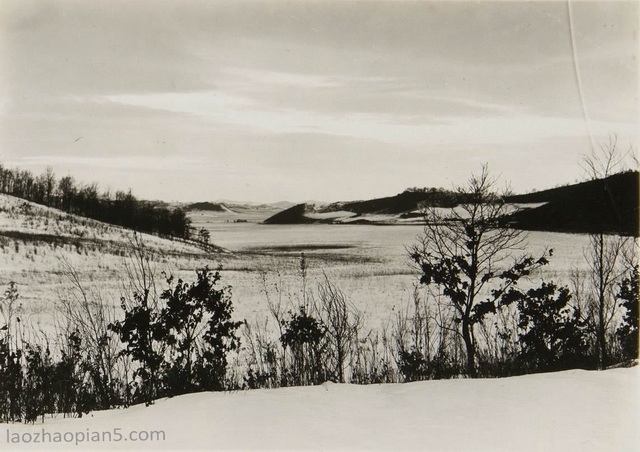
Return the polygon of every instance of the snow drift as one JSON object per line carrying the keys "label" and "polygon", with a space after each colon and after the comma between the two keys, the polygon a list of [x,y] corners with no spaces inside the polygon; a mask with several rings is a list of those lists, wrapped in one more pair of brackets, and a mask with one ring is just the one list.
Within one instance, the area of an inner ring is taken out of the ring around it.
{"label": "snow drift", "polygon": [[[636,450],[640,444],[638,382],[640,367],[599,372],[578,370],[499,379],[466,379],[363,386],[328,383],[321,386],[223,393],[202,393],[161,400],[151,407],[137,406],[126,409],[93,413],[81,419],[47,419],[43,425],[0,425],[0,442],[3,450],[92,449],[152,449],[175,450],[200,449],[225,450],[351,450],[355,449],[455,451],[598,450]],[[111,442],[91,440],[92,434],[117,431]],[[36,434],[41,437],[44,431],[49,442],[35,443]],[[157,436],[152,440],[149,432],[163,432],[164,441]],[[61,443],[53,443],[56,432]],[[75,445],[80,433],[84,438]]]}

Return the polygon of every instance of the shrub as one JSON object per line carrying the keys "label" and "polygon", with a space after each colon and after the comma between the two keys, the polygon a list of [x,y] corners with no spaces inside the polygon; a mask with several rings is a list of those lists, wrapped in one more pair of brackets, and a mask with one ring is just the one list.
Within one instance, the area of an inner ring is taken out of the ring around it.
{"label": "shrub", "polygon": [[333,379],[339,382],[346,382],[347,376],[347,364],[355,346],[354,342],[362,323],[362,314],[352,305],[348,302],[345,294],[324,275],[324,281],[318,285],[318,308],[321,321],[325,328],[325,336],[327,343],[326,352],[326,366]]}
{"label": "shrub", "polygon": [[529,289],[518,301],[519,319],[519,341],[521,348],[518,359],[522,370],[535,372],[544,371],[556,371],[579,367],[589,368],[589,361],[587,345],[587,325],[580,317],[579,310],[568,306],[571,296],[568,288],[564,287],[559,288],[553,283],[542,283],[541,287]]}
{"label": "shrub", "polygon": [[21,402],[21,398],[23,383],[23,375],[21,363],[22,353],[20,350],[11,350],[8,343],[5,338],[0,338],[0,421],[7,422],[20,421],[22,417]]}
{"label": "shrub", "polygon": [[[158,300],[154,300],[148,287],[134,293],[135,304],[131,305],[121,304],[125,312],[124,320],[111,324],[110,328],[117,333],[127,348],[122,352],[140,365],[134,372],[133,394],[134,400],[152,403],[153,399],[162,396],[172,396],[196,391],[225,389],[225,378],[227,367],[227,354],[240,346],[236,331],[242,322],[231,321],[232,305],[228,286],[219,288],[220,274],[205,267],[197,271],[197,281],[190,284],[180,279],[174,284],[173,276],[166,279],[170,287],[161,293]],[[165,303],[163,307],[159,304],[159,300]]]}
{"label": "shrub", "polygon": [[638,288],[640,277],[637,264],[630,272],[629,276],[620,283],[617,298],[620,302],[620,306],[626,310],[622,320],[622,324],[616,329],[616,334],[622,349],[623,359],[637,359],[639,351],[638,346],[639,330],[638,332],[639,318],[638,298],[639,294]]}
{"label": "shrub", "polygon": [[24,411],[24,421],[34,423],[40,415],[44,417],[45,412],[54,412],[53,394],[52,392],[53,368],[49,349],[43,350],[38,346],[26,346],[26,368],[22,390],[22,404]]}
{"label": "shrub", "polygon": [[[213,272],[207,267],[197,270],[197,282],[190,284],[178,280],[173,289],[166,289],[159,297],[167,303],[159,315],[159,339],[169,345],[168,357],[163,364],[163,373],[168,391],[172,395],[199,390],[220,390],[224,389],[228,353],[238,348],[240,342],[235,330],[244,322],[231,321],[231,315],[233,310],[228,287],[217,288],[221,277],[219,272]],[[169,277],[166,282],[171,286],[174,278]]]}
{"label": "shrub", "polygon": [[243,333],[245,340],[245,349],[247,353],[247,365],[246,375],[244,378],[244,386],[249,389],[266,388],[270,388],[279,387],[281,383],[281,375],[282,361],[281,356],[278,352],[278,347],[276,343],[270,339],[267,329],[267,321],[265,321],[264,326],[257,324],[254,331],[253,327],[247,322],[244,323]]}
{"label": "shrub", "polygon": [[298,312],[290,313],[290,319],[284,322],[284,332],[279,339],[284,347],[291,350],[293,361],[292,366],[289,370],[292,383],[296,385],[321,384],[326,378],[326,373],[323,364],[324,341],[326,332],[326,328],[322,321],[315,318],[306,312],[305,308],[301,305]]}
{"label": "shrub", "polygon": [[404,381],[416,381],[425,379],[428,375],[427,362],[422,353],[413,347],[411,350],[407,350],[401,349],[399,352],[399,360],[398,364],[399,370],[403,377]]}

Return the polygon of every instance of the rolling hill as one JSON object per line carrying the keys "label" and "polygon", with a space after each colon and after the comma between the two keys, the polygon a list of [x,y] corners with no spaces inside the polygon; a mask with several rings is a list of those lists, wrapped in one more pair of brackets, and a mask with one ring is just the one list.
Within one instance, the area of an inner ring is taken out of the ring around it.
{"label": "rolling hill", "polygon": [[432,189],[428,190],[408,190],[394,196],[366,200],[339,202],[322,205],[308,203],[295,205],[276,214],[264,221],[265,224],[301,224],[308,223],[371,224],[391,224],[415,222],[415,219],[420,217],[418,211],[421,205],[429,205],[446,208],[453,207],[460,202],[464,196],[443,189]]}
{"label": "rolling hill", "polygon": [[[517,210],[504,219],[506,223],[518,229],[564,232],[591,233],[599,232],[638,236],[638,185],[639,175],[637,171],[615,174],[607,178],[568,185],[533,193],[509,196],[506,200]],[[447,209],[452,208],[465,201],[465,195],[447,191],[431,189],[432,190],[406,191],[394,196],[361,201],[339,202],[327,205],[299,204],[284,210],[266,219],[264,224],[308,224],[317,223],[340,224],[419,224],[423,219],[418,209],[426,205]]]}
{"label": "rolling hill", "polygon": [[615,233],[637,237],[639,232],[639,213],[638,209],[639,199],[639,173],[635,171],[616,174],[603,179],[594,180],[523,195],[512,196],[506,201],[516,203],[545,203],[538,207],[513,213],[508,220],[510,224],[520,229],[586,233]]}
{"label": "rolling hill", "polygon": [[202,202],[197,202],[186,205],[186,209],[190,211],[195,210],[209,211],[216,212],[224,212],[228,210],[224,205],[220,203]]}
{"label": "rolling hill", "polygon": [[119,255],[131,248],[131,241],[134,234],[138,234],[152,251],[167,255],[201,255],[206,254],[197,243],[175,238],[163,238],[156,235],[135,232],[127,228],[64,212],[55,208],[45,206],[9,195],[0,194],[0,246],[4,247],[16,242],[31,246],[37,246],[45,244],[61,247],[72,247],[79,250],[92,249],[107,253]]}
{"label": "rolling hill", "polygon": [[320,220],[316,220],[306,215],[312,207],[305,204],[298,204],[279,212],[263,221],[264,224],[301,224],[322,222]]}

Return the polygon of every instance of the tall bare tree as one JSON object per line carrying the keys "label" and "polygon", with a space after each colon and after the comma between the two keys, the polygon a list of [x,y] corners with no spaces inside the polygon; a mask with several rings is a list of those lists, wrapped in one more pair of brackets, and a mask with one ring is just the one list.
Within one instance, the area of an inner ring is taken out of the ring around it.
{"label": "tall bare tree", "polygon": [[621,263],[621,255],[630,242],[627,237],[612,236],[601,233],[596,233],[589,236],[589,243],[584,250],[584,255],[587,263],[589,274],[587,280],[590,287],[591,296],[587,299],[588,305],[596,335],[597,362],[598,368],[604,368],[609,362],[608,352],[609,345],[607,339],[612,326],[612,322],[616,315],[617,309],[615,297],[618,283],[626,271]]}
{"label": "tall bare tree", "polygon": [[601,144],[599,148],[592,148],[590,152],[582,157],[582,166],[586,173],[587,177],[591,180],[603,179],[617,172],[624,171],[630,169],[637,169],[638,165],[638,159],[631,145],[627,150],[623,151],[618,144],[618,137],[615,135],[610,135],[605,143]]}
{"label": "tall bare tree", "polygon": [[458,206],[447,211],[433,207],[425,207],[424,212],[425,228],[418,244],[409,249],[410,256],[422,271],[421,284],[440,286],[443,294],[450,302],[456,315],[455,322],[466,349],[466,371],[471,376],[476,376],[476,344],[474,326],[483,322],[486,315],[495,312],[510,288],[517,284],[518,280],[548,262],[546,257],[552,250],[546,251],[538,258],[523,253],[527,236],[525,232],[507,227],[502,222],[509,209],[504,199],[507,189],[500,194],[495,193],[497,180],[491,177],[486,164],[478,175],[473,175],[465,186],[457,187],[455,191],[460,201]]}
{"label": "tall bare tree", "polygon": [[[590,234],[589,243],[583,250],[589,273],[587,279],[592,296],[588,297],[587,302],[596,337],[597,365],[601,369],[608,365],[609,355],[608,336],[612,327],[612,322],[617,313],[615,296],[618,283],[626,270],[622,260],[623,252],[632,245],[631,238],[608,234],[601,230]],[[593,149],[589,154],[584,156],[582,162],[588,177],[592,180],[605,179],[617,172],[629,169],[638,163],[632,148],[622,152],[619,146],[617,137],[613,135],[597,149]],[[602,188],[608,192],[606,184]]]}

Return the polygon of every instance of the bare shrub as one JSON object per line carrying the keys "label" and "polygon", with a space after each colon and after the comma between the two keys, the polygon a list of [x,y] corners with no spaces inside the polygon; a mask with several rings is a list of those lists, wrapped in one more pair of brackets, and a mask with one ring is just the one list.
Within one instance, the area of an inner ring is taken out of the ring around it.
{"label": "bare shrub", "polygon": [[318,284],[318,305],[319,315],[325,327],[328,344],[327,348],[326,365],[333,376],[338,382],[346,382],[346,374],[350,356],[354,349],[356,338],[363,322],[363,314],[348,302],[344,293],[335,285],[329,279],[325,273],[323,282]]}
{"label": "bare shrub", "polygon": [[351,383],[364,384],[392,383],[400,381],[400,377],[397,371],[393,354],[393,342],[388,331],[388,326],[383,326],[381,331],[370,330],[364,337],[356,337],[356,347],[353,351],[351,358]]}
{"label": "bare shrub", "polygon": [[[100,409],[107,409],[120,403],[119,394],[121,388],[118,387],[125,373],[126,366],[119,357],[120,345],[109,329],[109,325],[116,321],[116,307],[105,301],[101,291],[95,287],[86,287],[80,277],[76,268],[66,259],[60,257],[61,272],[67,283],[67,290],[59,295],[57,303],[57,311],[61,318],[58,322],[63,343],[72,337],[77,339],[77,353],[84,357],[87,372],[97,396],[96,407]],[[72,356],[68,351],[65,356]]]}

